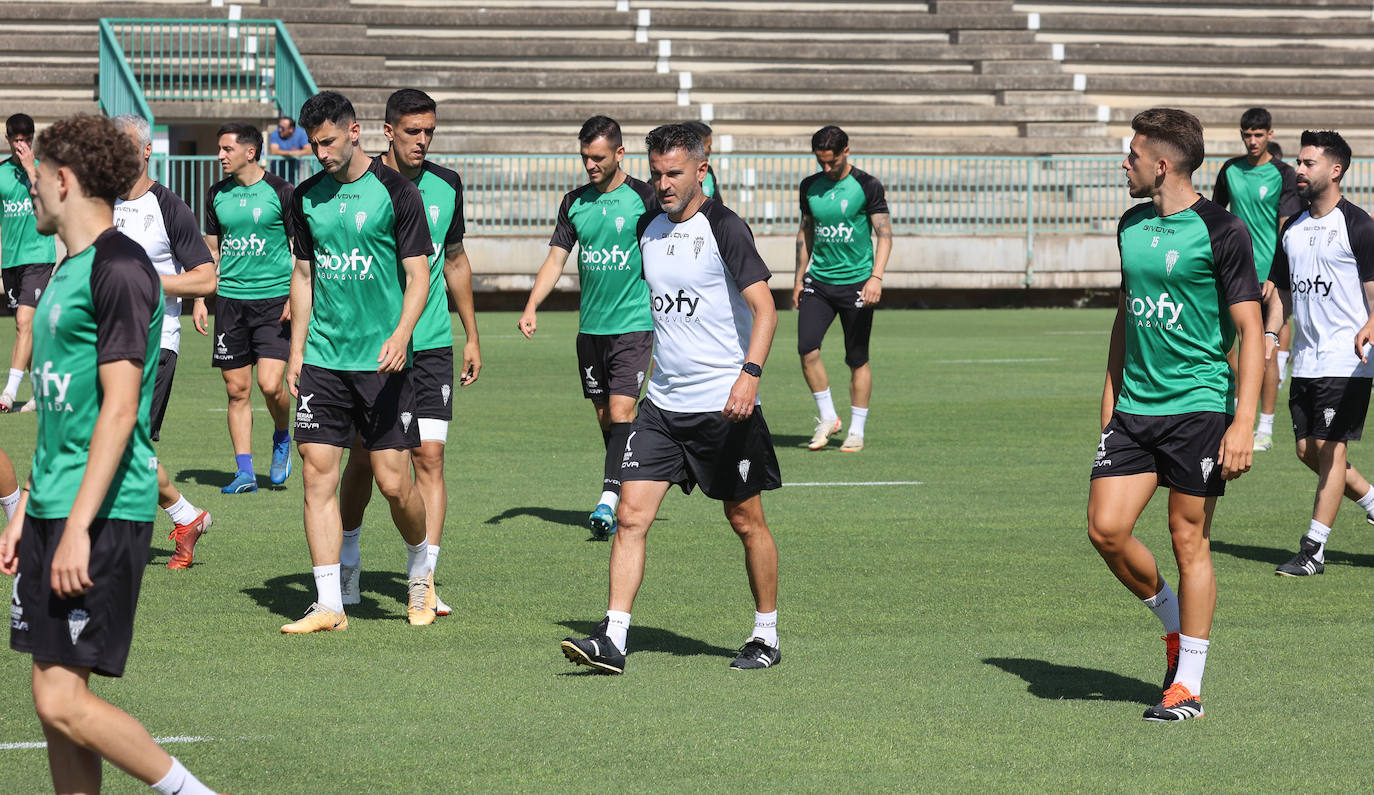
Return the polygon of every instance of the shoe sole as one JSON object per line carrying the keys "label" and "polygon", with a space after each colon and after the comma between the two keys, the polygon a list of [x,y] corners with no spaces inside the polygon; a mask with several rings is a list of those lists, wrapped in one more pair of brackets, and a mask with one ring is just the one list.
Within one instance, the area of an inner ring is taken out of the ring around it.
{"label": "shoe sole", "polygon": [[255,493],[258,489],[255,484],[247,484],[235,489],[227,491],[223,489],[221,490],[223,494]]}
{"label": "shoe sole", "polygon": [[1205,713],[1191,718],[1170,720],[1161,718],[1148,717],[1142,718],[1146,722],[1173,723],[1179,723],[1205,718]]}
{"label": "shoe sole", "polygon": [[410,626],[427,626],[433,624],[437,613],[432,609],[427,610],[429,614],[427,617],[422,614],[421,613],[420,618],[427,618],[428,620],[417,621],[415,616],[408,613],[408,621]]}
{"label": "shoe sole", "polygon": [[575,664],[588,666],[599,672],[618,675],[623,673],[623,668],[619,668],[593,660],[574,644],[568,641],[563,641],[560,645],[566,658]]}
{"label": "shoe sole", "polygon": [[1299,574],[1275,570],[1275,575],[1293,578],[1301,578],[1311,576],[1321,575],[1325,570],[1320,570],[1316,571],[1311,574],[1303,573]]}
{"label": "shoe sole", "polygon": [[345,630],[349,627],[346,619],[332,626],[308,630],[293,630],[286,628],[291,625],[284,625],[279,632],[282,634],[312,634],[320,632],[337,631]]}

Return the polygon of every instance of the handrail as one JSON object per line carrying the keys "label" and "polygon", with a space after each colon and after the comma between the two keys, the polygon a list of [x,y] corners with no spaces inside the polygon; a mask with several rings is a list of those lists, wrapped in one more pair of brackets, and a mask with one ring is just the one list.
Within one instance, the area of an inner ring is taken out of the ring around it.
{"label": "handrail", "polygon": [[285,26],[280,20],[275,20],[277,40],[277,62],[275,66],[276,103],[280,114],[295,118],[306,100],[319,92],[317,85]]}
{"label": "handrail", "polygon": [[129,64],[114,32],[105,18],[99,21],[99,105],[107,115],[114,116],[126,113],[136,113],[152,123],[154,119],[145,99],[143,91]]}

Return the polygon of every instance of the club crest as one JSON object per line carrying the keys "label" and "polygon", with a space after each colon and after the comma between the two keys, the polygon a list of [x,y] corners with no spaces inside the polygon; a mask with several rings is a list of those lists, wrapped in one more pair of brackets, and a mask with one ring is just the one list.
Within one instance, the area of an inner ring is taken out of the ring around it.
{"label": "club crest", "polygon": [[747,483],[749,472],[751,467],[751,463],[749,459],[743,459],[738,464],[738,470],[742,481]]}
{"label": "club crest", "polygon": [[403,427],[403,431],[408,432],[413,416],[411,412],[402,412],[400,416]]}
{"label": "club crest", "polygon": [[849,199],[841,199],[840,204],[842,213],[847,212],[847,208],[849,204]]}
{"label": "club crest", "polygon": [[355,227],[359,233],[362,229],[367,216],[366,212],[360,211],[355,214]]}
{"label": "club crest", "polygon": [[1323,410],[1323,416],[1326,427],[1330,427],[1336,413],[1335,408],[1327,408]]}
{"label": "club crest", "polygon": [[1165,260],[1166,268],[1166,274],[1171,275],[1173,269],[1179,259],[1179,252],[1176,250],[1169,250],[1166,254]]}
{"label": "club crest", "polygon": [[625,218],[618,216],[615,220],[616,233],[621,233],[625,224]]}
{"label": "club crest", "polygon": [[1329,230],[1327,236],[1326,244],[1331,245],[1334,241],[1338,234],[1338,230],[1333,228],[1334,229]]}
{"label": "club crest", "polygon": [[62,307],[60,304],[54,304],[50,310],[48,320],[50,332],[51,336],[56,336],[56,331],[59,323]]}
{"label": "club crest", "polygon": [[74,609],[69,612],[68,619],[68,625],[70,638],[73,645],[77,643],[79,637],[86,626],[89,622],[89,615],[87,611],[83,609]]}
{"label": "club crest", "polygon": [[1215,464],[1214,459],[1209,457],[1201,459],[1200,463],[1201,471],[1203,476],[1204,484],[1208,481]]}
{"label": "club crest", "polygon": [[436,205],[431,205],[428,207],[428,211],[431,221],[431,226],[437,224],[440,212],[440,208]]}
{"label": "club crest", "polygon": [[450,400],[452,389],[450,385],[446,384],[441,386],[441,395],[443,403],[446,407],[448,405]]}
{"label": "club crest", "polygon": [[146,215],[144,218],[144,222],[143,226],[145,232],[149,230],[155,220],[154,216],[150,215]]}
{"label": "club crest", "polygon": [[699,257],[700,254],[704,245],[704,238],[699,236],[694,239],[693,243],[694,253],[694,257]]}
{"label": "club crest", "polygon": [[1258,194],[1260,199],[1263,200],[1266,196],[1269,190],[1268,186],[1262,184],[1258,189]]}
{"label": "club crest", "polygon": [[262,214],[262,209],[259,207],[254,207],[252,211],[253,220],[256,225],[259,222]]}

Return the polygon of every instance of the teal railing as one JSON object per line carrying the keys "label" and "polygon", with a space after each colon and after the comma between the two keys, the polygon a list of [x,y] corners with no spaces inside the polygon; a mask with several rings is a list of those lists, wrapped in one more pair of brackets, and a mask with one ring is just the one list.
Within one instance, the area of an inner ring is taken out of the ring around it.
{"label": "teal railing", "polygon": [[109,114],[136,112],[153,121],[146,101],[201,101],[272,104],[278,112],[294,116],[306,99],[319,90],[280,20],[101,19],[100,24],[100,106]]}
{"label": "teal railing", "polygon": [[[993,234],[1026,236],[1029,246],[1037,233],[1113,233],[1120,215],[1135,201],[1128,196],[1120,157],[1004,157],[854,156],[854,165],[875,175],[884,184],[895,234]],[[460,172],[465,188],[465,217],[470,235],[546,235],[551,231],[562,194],[586,182],[576,155],[434,155],[431,160]],[[749,222],[756,234],[790,234],[797,230],[800,218],[798,182],[818,169],[811,156],[725,154],[712,159],[727,204]],[[223,176],[213,156],[159,158],[153,173],[200,212],[207,188]],[[1343,187],[1351,201],[1374,210],[1374,159],[1355,160]],[[1194,177],[1198,190],[1209,198],[1222,160],[1208,160]],[[647,178],[647,158],[632,154],[623,162],[629,174]],[[317,168],[312,157],[301,161],[301,179]]]}

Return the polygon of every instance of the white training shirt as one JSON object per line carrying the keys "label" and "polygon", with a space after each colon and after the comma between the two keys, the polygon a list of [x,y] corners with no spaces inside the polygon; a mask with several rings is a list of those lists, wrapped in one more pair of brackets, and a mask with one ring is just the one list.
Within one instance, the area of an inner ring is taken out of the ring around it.
{"label": "white training shirt", "polygon": [[646,395],[660,409],[686,413],[719,412],[724,408],[746,358],[754,318],[740,292],[752,284],[769,279],[771,275],[756,248],[749,226],[727,207],[709,198],[692,216],[675,224],[666,213],[644,214],[638,225],[644,277],[649,287],[654,327],[654,370]]}
{"label": "white training shirt", "polygon": [[1365,348],[1367,364],[1361,362],[1354,349],[1354,337],[1369,319],[1370,309],[1365,299],[1363,282],[1374,281],[1374,221],[1366,212],[1342,197],[1334,209],[1321,218],[1313,218],[1308,209],[1289,221],[1282,231],[1269,279],[1279,288],[1291,291],[1294,323],[1292,376],[1303,378],[1374,376],[1374,358],[1369,345]]}
{"label": "white training shirt", "polygon": [[[212,257],[200,233],[194,214],[187,204],[169,189],[158,183],[154,183],[149,190],[135,200],[116,200],[114,219],[115,227],[142,246],[159,274],[174,275],[212,262]],[[164,315],[160,347],[173,352],[179,352],[181,299],[167,296],[164,303]]]}

